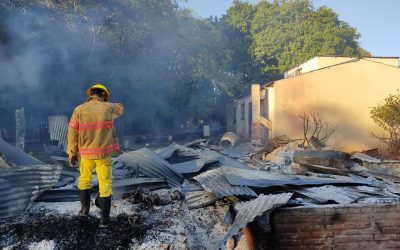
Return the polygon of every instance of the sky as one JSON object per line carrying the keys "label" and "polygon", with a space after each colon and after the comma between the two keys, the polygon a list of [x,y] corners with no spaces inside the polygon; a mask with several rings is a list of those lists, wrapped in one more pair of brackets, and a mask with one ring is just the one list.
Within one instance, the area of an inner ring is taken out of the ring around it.
{"label": "sky", "polygon": [[[338,15],[340,20],[345,21],[357,29],[361,36],[359,40],[360,45],[374,56],[400,56],[400,30],[399,26],[400,18],[400,0],[311,0],[314,4],[315,8],[326,6],[333,9]],[[192,9],[196,15],[206,18],[210,16],[222,16],[232,4],[232,0],[187,0],[180,5]],[[251,3],[256,3],[260,0],[247,0]]]}

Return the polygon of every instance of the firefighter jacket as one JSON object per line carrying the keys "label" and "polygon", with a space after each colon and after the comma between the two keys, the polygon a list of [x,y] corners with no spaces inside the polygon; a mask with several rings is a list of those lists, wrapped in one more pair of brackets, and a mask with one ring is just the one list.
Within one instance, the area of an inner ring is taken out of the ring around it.
{"label": "firefighter jacket", "polygon": [[114,152],[118,152],[120,149],[115,130],[114,124],[114,120],[123,114],[123,108],[122,104],[110,103],[101,101],[99,98],[91,96],[86,103],[80,105],[74,109],[69,125],[68,132],[68,142],[67,153],[70,155],[75,155],[79,153],[81,159],[102,159],[111,156]]}

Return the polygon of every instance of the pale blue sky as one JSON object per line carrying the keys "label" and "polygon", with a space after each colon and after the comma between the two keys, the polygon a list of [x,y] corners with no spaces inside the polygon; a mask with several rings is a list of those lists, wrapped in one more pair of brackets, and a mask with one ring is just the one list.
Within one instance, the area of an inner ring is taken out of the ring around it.
{"label": "pale blue sky", "polygon": [[[351,26],[356,28],[361,35],[359,42],[363,48],[372,53],[373,56],[400,56],[400,0],[312,0],[316,8],[325,5],[333,9],[339,15],[339,19],[348,22]],[[199,17],[220,16],[225,13],[227,9],[232,4],[233,0],[187,0],[187,3],[181,3],[182,6],[191,8]],[[258,0],[249,0],[247,1],[255,4]]]}

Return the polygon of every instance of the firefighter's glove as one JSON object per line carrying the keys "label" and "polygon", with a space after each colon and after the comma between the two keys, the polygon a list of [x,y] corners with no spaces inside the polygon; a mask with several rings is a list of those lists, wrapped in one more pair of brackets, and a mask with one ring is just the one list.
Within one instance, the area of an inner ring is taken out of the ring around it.
{"label": "firefighter's glove", "polygon": [[74,154],[76,155],[69,155],[69,162],[72,167],[77,167],[78,159],[78,155]]}

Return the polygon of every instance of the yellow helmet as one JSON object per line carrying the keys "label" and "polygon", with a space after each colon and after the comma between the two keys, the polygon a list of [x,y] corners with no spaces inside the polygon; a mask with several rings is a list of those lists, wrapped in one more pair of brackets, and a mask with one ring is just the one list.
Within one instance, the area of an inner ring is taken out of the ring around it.
{"label": "yellow helmet", "polygon": [[94,85],[88,89],[86,93],[87,93],[88,98],[89,97],[91,96],[91,91],[94,89],[99,89],[104,90],[106,95],[105,97],[105,101],[108,101],[110,97],[110,93],[104,85],[100,84],[96,84]]}

